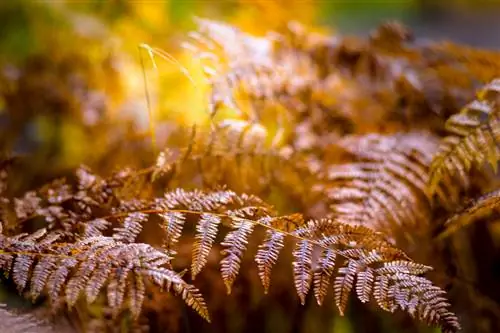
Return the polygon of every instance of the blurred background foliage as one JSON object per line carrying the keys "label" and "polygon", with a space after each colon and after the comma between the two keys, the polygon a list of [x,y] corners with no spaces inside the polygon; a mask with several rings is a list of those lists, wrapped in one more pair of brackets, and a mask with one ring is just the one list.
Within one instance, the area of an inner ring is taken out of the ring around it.
{"label": "blurred background foliage", "polygon": [[[21,153],[34,153],[34,165],[50,164],[53,173],[72,168],[84,161],[93,166],[108,166],[111,158],[117,164],[130,161],[128,157],[135,144],[148,150],[150,121],[146,104],[144,72],[150,97],[157,139],[161,143],[172,129],[169,120],[189,124],[205,117],[206,91],[198,64],[180,49],[188,31],[194,28],[193,16],[224,20],[252,33],[263,34],[270,30],[278,30],[292,19],[307,24],[316,24],[343,32],[364,33],[386,19],[398,19],[410,25],[418,35],[430,38],[444,38],[482,46],[499,45],[500,25],[495,18],[498,0],[471,1],[453,1],[407,0],[387,1],[365,0],[361,1],[255,0],[213,0],[127,1],[121,0],[51,1],[18,0],[0,2],[0,127],[1,149]],[[158,59],[155,67],[146,52],[138,47],[142,42],[165,50],[187,69],[194,84],[180,72],[180,65]],[[31,166],[26,172],[34,177],[40,174]],[[125,148],[123,139],[125,135],[129,140]],[[116,152],[111,157],[107,153],[112,149]]]}
{"label": "blurred background foliage", "polygon": [[[42,183],[48,179],[68,172],[84,162],[98,172],[105,172],[128,165],[143,166],[151,164],[155,157],[151,138],[153,126],[157,147],[162,147],[178,124],[189,125],[206,121],[207,87],[204,82],[200,64],[180,47],[188,32],[194,28],[193,16],[223,20],[251,33],[263,34],[270,30],[281,30],[290,19],[342,33],[364,34],[387,19],[397,19],[409,25],[420,38],[447,39],[476,46],[495,48],[500,47],[500,0],[441,0],[396,0],[392,1],[358,0],[349,1],[335,0],[215,0],[125,1],[17,0],[0,2],[0,150],[28,156],[20,166],[24,175],[14,187],[19,192]],[[292,318],[298,307],[289,299],[282,299],[274,314],[276,321],[270,321],[269,332],[320,332],[327,326],[331,332],[371,332],[369,325],[338,318],[331,326],[326,325],[336,311],[327,307],[320,313],[314,305],[309,316]],[[176,59],[177,63],[156,57],[153,62],[146,51],[138,46],[144,43],[165,50]],[[354,303],[349,310],[358,315],[372,315]],[[245,324],[234,319],[232,325],[242,328]],[[151,106],[148,112],[146,90],[150,98]],[[183,66],[189,74],[182,74]],[[383,314],[389,323],[390,316]],[[257,316],[260,309],[253,309]]]}

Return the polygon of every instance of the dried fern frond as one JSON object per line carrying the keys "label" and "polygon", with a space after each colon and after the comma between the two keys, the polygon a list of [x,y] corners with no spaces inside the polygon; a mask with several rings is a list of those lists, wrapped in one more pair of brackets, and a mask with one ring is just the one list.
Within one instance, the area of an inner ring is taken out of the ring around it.
{"label": "dried fern frond", "polygon": [[497,63],[498,52],[470,49],[449,43],[424,43],[414,39],[408,28],[396,23],[384,24],[374,31],[368,40],[350,36],[328,35],[315,33],[292,21],[283,31],[270,33],[264,37],[254,37],[232,26],[211,20],[198,20],[199,29],[194,34],[189,48],[195,55],[211,60],[204,66],[212,87],[210,104],[213,114],[223,105],[239,111],[249,121],[263,121],[266,117],[282,124],[307,124],[315,134],[385,131],[393,126],[442,130],[445,118],[454,113],[473,95],[478,83],[483,85],[500,73]]}
{"label": "dried fern frond", "polygon": [[498,208],[500,205],[500,190],[496,190],[480,196],[479,197],[469,201],[465,206],[455,212],[445,221],[444,226],[445,230],[439,234],[439,238],[444,238],[473,222],[483,216],[487,216],[493,212],[497,212]]}
{"label": "dried fern frond", "polygon": [[258,194],[268,192],[271,186],[282,188],[283,194],[302,198],[306,198],[310,188],[309,184],[314,180],[318,164],[304,154],[288,146],[282,145],[279,132],[272,136],[261,124],[253,124],[246,121],[226,120],[215,124],[210,131],[195,129],[190,135],[187,142],[171,147],[159,155],[155,177],[162,175],[167,178],[170,187],[198,187],[213,188],[217,186],[224,185],[236,191]]}
{"label": "dried fern frond", "polygon": [[[382,308],[393,311],[398,308],[452,332],[458,328],[456,317],[447,310],[448,305],[444,302],[432,303],[425,292],[442,293],[421,275],[429,268],[414,263],[380,234],[363,226],[353,226],[334,220],[304,221],[303,215],[278,216],[259,198],[223,189],[211,191],[185,190],[178,188],[158,198],[143,201],[137,200],[128,201],[115,197],[115,203],[109,209],[110,216],[98,217],[77,205],[68,211],[61,206],[62,212],[78,214],[84,237],[67,237],[63,227],[59,234],[47,233],[42,229],[32,235],[0,236],[0,268],[11,276],[19,291],[26,291],[34,299],[45,292],[55,309],[65,304],[71,308],[83,297],[89,303],[94,302],[100,294],[105,293],[107,302],[115,317],[127,309],[137,319],[140,315],[147,284],[178,292],[189,306],[208,320],[208,311],[201,295],[195,287],[184,282],[178,274],[171,270],[170,262],[186,221],[196,223],[192,255],[191,271],[192,279],[203,270],[219,233],[229,227],[222,243],[221,275],[229,294],[238,275],[252,234],[257,226],[266,229],[266,236],[255,257],[260,278],[265,290],[269,289],[271,272],[283,247],[285,236],[295,240],[293,268],[296,291],[303,304],[312,287],[319,303],[323,301],[332,279],[336,279],[333,286],[337,307],[343,313],[349,296],[354,288],[362,301],[368,301],[372,293]],[[163,251],[158,250],[147,244],[136,243],[144,225],[150,221],[149,215],[158,215],[163,232]],[[79,189],[99,188],[92,174],[82,173]],[[99,201],[101,190],[96,190],[95,202],[102,210],[106,201]],[[404,289],[404,293],[409,295],[411,302],[400,297],[394,288]],[[365,149],[355,152],[355,145],[350,151],[361,156]],[[312,255],[317,250],[323,252],[319,259]],[[383,286],[377,286],[379,280],[384,282]]]}
{"label": "dried fern frond", "polygon": [[[276,264],[285,236],[296,240],[293,267],[296,291],[303,304],[314,281],[315,294],[320,305],[327,292],[330,278],[336,276],[334,289],[339,310],[343,313],[348,298],[357,276],[358,282],[356,288],[360,299],[367,301],[372,293],[371,285],[380,279],[387,282],[386,290],[378,287],[378,292],[375,296],[382,308],[393,312],[397,308],[407,311],[419,319],[442,327],[445,331],[454,332],[459,328],[458,319],[447,309],[449,305],[444,301],[435,302],[429,294],[441,295],[445,293],[420,276],[431,268],[414,263],[401,251],[396,248],[381,235],[366,227],[349,225],[331,220],[311,221],[305,224],[299,215],[288,217],[275,217],[268,215],[255,215],[255,209],[239,209],[217,214],[200,211],[196,226],[195,242],[193,248],[192,277],[196,276],[205,266],[209,253],[213,246],[223,220],[231,220],[230,229],[221,243],[222,247],[221,274],[229,294],[238,274],[250,237],[256,226],[264,227],[268,232],[255,257],[260,277],[266,293],[269,287],[272,267]],[[175,226],[165,225],[166,230],[178,230],[180,219],[167,219],[165,223],[173,223]],[[312,257],[315,248],[323,252],[318,262]],[[409,294],[408,299],[401,298],[395,288],[404,289],[404,293]],[[347,265],[349,270],[341,268],[335,272],[335,262]],[[300,226],[295,229],[291,224]]]}
{"label": "dried fern frond", "polygon": [[[189,192],[178,189],[165,195],[165,199],[157,201],[156,209],[148,211],[148,214],[158,214],[165,219],[161,222],[166,233],[164,242],[166,247],[173,248],[182,231],[183,224],[188,220],[186,215],[195,215],[196,228],[192,253],[191,269],[193,278],[201,272],[205,266],[210,252],[223,225],[227,225],[230,229],[222,242],[221,275],[229,294],[238,274],[251,236],[256,227],[266,228],[266,238],[260,246],[255,257],[260,278],[266,292],[269,288],[271,272],[283,247],[285,236],[296,240],[293,267],[296,291],[303,304],[312,286],[320,305],[328,290],[330,279],[335,278],[334,290],[336,302],[342,314],[350,294],[355,285],[360,300],[368,301],[373,292],[372,287],[379,279],[387,282],[386,290],[378,287],[378,294],[373,294],[383,309],[393,311],[397,308],[406,311],[420,319],[438,325],[451,332],[459,327],[455,316],[447,310],[448,304],[444,302],[433,303],[427,296],[426,291],[442,295],[442,291],[420,276],[431,268],[412,262],[405,253],[396,248],[380,234],[364,226],[353,226],[333,220],[322,220],[305,222],[300,214],[280,217],[273,216],[273,212],[265,207],[243,205],[248,201],[244,195],[239,196],[230,191],[208,192],[193,191]],[[114,237],[123,238],[124,229],[129,229],[133,235],[137,234],[137,226],[129,222],[126,226],[116,229]],[[393,288],[403,288],[409,299],[401,299]],[[322,254],[319,259],[312,258],[314,250],[320,250]],[[243,204],[241,208],[230,207],[237,201]],[[125,220],[135,216],[143,218],[136,212],[128,216]],[[259,204],[258,200],[254,198],[254,203]],[[421,287],[417,281],[423,282]]]}
{"label": "dried fern frond", "polygon": [[457,175],[463,184],[467,184],[468,178],[468,172],[473,166],[480,167],[486,160],[496,171],[500,150],[498,130],[500,126],[499,120],[500,100],[500,80],[496,79],[484,86],[478,94],[478,98],[464,107],[460,113],[454,115],[447,121],[446,128],[452,134],[444,139],[439,151],[434,158],[431,168],[429,187],[431,192],[436,191],[438,184]]}
{"label": "dried fern frond", "polygon": [[304,235],[309,234],[314,239],[320,239],[320,243],[326,247],[322,247],[322,253],[314,271],[309,268],[313,266],[310,250],[313,245],[310,241],[304,240],[298,242],[294,254],[296,260],[294,264],[295,282],[299,296],[303,301],[312,281],[315,295],[320,305],[327,292],[330,281],[334,275],[334,295],[336,304],[342,314],[346,306],[351,291],[355,288],[358,298],[363,302],[368,302],[372,295],[382,309],[392,312],[397,309],[407,311],[411,316],[441,327],[444,331],[453,332],[459,329],[458,319],[448,309],[449,305],[444,297],[434,298],[438,295],[442,296],[445,292],[433,285],[430,281],[420,276],[431,268],[411,261],[400,251],[393,247],[379,235],[368,228],[352,226],[330,220],[311,221],[305,228],[298,230],[298,235]]}
{"label": "dried fern frond", "polygon": [[[208,20],[199,20],[199,33],[195,33],[196,39],[190,45],[190,50],[197,56],[211,58],[210,65],[205,66],[211,86],[210,104],[213,115],[224,105],[238,111],[249,121],[269,122],[273,125],[277,123],[280,129],[293,133],[295,123],[312,123],[312,126],[320,128],[330,125],[336,127],[336,133],[344,130],[346,121],[338,102],[326,97],[333,90],[347,90],[353,93],[338,77],[326,77],[323,66],[319,59],[307,49],[313,46],[305,46],[311,43],[316,44],[315,38],[305,33],[301,34],[297,30],[304,30],[297,24],[290,24],[289,34],[274,33],[265,38],[254,37],[225,24]],[[234,44],[230,40],[236,35],[239,42]],[[258,44],[258,51],[254,50]]]}
{"label": "dried fern frond", "polygon": [[[233,61],[239,59],[243,62],[254,62],[259,59],[265,62],[270,50],[271,45],[267,40],[254,37],[244,33],[234,26],[212,20],[197,18],[195,20],[198,26],[198,31],[194,31],[189,34],[190,40],[184,44],[185,48],[197,53],[198,57],[203,60],[206,59],[210,61],[212,66],[221,66],[227,64],[229,67]],[[207,75],[213,71],[208,70]],[[212,70],[218,70],[213,67]],[[200,51],[206,51],[205,53]]]}
{"label": "dried fern frond", "polygon": [[[74,177],[58,179],[34,191],[28,191],[21,197],[12,199],[11,213],[17,220],[14,224],[21,224],[38,217],[43,217],[46,223],[46,228],[50,231],[56,231],[64,235],[67,241],[73,241],[83,229],[90,233],[96,232],[95,228],[105,230],[104,224],[99,225],[99,217],[121,205],[123,201],[135,195],[134,189],[139,176],[127,169],[117,172],[106,178],[99,177],[83,166],[76,170]],[[95,225],[87,223],[94,220]]]}
{"label": "dried fern frond", "polygon": [[108,305],[116,316],[127,308],[136,319],[140,314],[146,291],[145,280],[149,281],[154,285],[167,291],[173,290],[182,297],[185,302],[208,321],[208,311],[201,295],[195,287],[183,281],[180,275],[168,268],[170,257],[147,244],[121,242],[120,232],[114,237],[89,237],[73,243],[59,243],[57,238],[41,229],[33,235],[20,235],[12,237],[0,236],[0,269],[6,274],[10,275],[20,292],[26,289],[34,300],[46,292],[53,307],[57,309],[64,304],[72,308],[83,294],[88,303],[93,303],[101,292],[106,291]]}
{"label": "dried fern frond", "polygon": [[[353,158],[353,162],[330,166],[325,177],[326,183],[317,185],[316,190],[327,195],[333,213],[331,215],[335,220],[354,225],[364,225],[386,233],[390,235],[398,230],[405,232],[414,231],[430,223],[431,208],[427,195],[428,167],[438,146],[438,139],[429,133],[421,132],[383,136],[374,134],[363,136],[348,137],[340,143]],[[438,192],[443,199],[450,200],[450,193]]]}

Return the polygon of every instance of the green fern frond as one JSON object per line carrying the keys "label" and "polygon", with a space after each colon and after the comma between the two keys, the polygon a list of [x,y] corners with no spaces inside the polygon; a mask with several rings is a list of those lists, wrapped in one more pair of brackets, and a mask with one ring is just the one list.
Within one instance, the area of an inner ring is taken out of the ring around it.
{"label": "green fern frond", "polygon": [[[195,287],[184,282],[180,275],[171,270],[170,262],[186,221],[195,222],[191,269],[191,278],[203,271],[216,240],[216,235],[229,229],[222,242],[221,275],[229,293],[236,279],[251,236],[257,227],[266,229],[266,235],[257,252],[255,260],[263,287],[266,292],[271,284],[271,269],[276,264],[286,236],[296,242],[292,263],[295,288],[302,304],[312,288],[318,303],[322,303],[332,278],[335,301],[340,312],[344,312],[350,294],[355,289],[359,299],[366,303],[372,294],[382,308],[392,311],[400,309],[452,332],[458,329],[458,321],[444,301],[435,303],[426,292],[430,291],[437,295],[441,290],[421,276],[428,268],[412,262],[406,254],[387,241],[386,237],[363,225],[351,225],[335,219],[328,219],[306,222],[302,215],[277,216],[273,209],[257,197],[223,189],[210,191],[188,190],[177,188],[151,200],[117,200],[109,216],[96,217],[77,206],[67,210],[60,207],[63,214],[71,214],[75,208],[84,237],[68,237],[63,227],[57,233],[45,233],[43,229],[31,235],[1,236],[0,248],[1,270],[10,274],[20,292],[26,290],[34,300],[42,294],[47,294],[53,307],[59,309],[63,304],[73,308],[82,297],[92,304],[103,292],[115,318],[124,310],[129,310],[135,319],[140,316],[148,281],[154,286],[174,291],[182,296],[185,302],[202,316],[208,319],[208,311],[201,295]],[[158,250],[147,244],[135,243],[145,224],[152,222],[151,215],[158,216],[163,232],[163,250]],[[107,192],[107,186],[100,186],[90,174],[85,173],[86,185],[80,185],[82,195],[89,192],[97,200],[102,197],[101,191]],[[365,150],[363,145],[350,146],[346,140],[345,148],[361,158],[375,158],[376,149]],[[400,158],[388,161],[401,168],[409,164]],[[401,141],[403,147],[414,147],[410,144],[415,138]],[[400,297],[395,288],[409,295],[408,299]],[[380,144],[383,149],[395,150],[391,145]],[[426,154],[422,153],[413,159],[425,159]],[[313,255],[317,251],[324,253],[318,258]],[[372,138],[378,143],[381,138]],[[44,198],[41,206],[48,200]]]}

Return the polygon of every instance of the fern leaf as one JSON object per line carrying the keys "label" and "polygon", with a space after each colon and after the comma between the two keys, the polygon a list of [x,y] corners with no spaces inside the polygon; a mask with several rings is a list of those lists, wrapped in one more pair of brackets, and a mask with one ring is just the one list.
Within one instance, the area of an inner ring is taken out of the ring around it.
{"label": "fern leaf", "polygon": [[297,293],[302,304],[305,304],[306,297],[311,286],[312,278],[312,256],[313,246],[308,240],[302,240],[297,243],[293,252],[294,260],[292,264],[294,276],[294,282],[296,289]]}
{"label": "fern leaf", "polygon": [[197,232],[193,246],[191,273],[193,280],[205,265],[210,251],[217,235],[218,227],[221,222],[221,218],[218,216],[213,214],[203,213],[196,227]]}
{"label": "fern leaf", "polygon": [[496,79],[485,85],[478,95],[478,99],[465,106],[460,113],[456,114],[449,118],[446,124],[446,128],[453,135],[446,137],[442,144],[439,151],[434,158],[431,167],[429,185],[429,189],[431,193],[435,192],[439,183],[443,181],[446,177],[453,177],[458,174],[462,182],[468,178],[467,173],[473,165],[481,167],[483,162],[488,161],[492,167],[496,170],[500,149],[498,142],[499,114],[498,93],[500,92],[500,80]]}
{"label": "fern leaf", "polygon": [[227,292],[229,294],[231,293],[231,289],[235,279],[239,271],[243,253],[246,249],[248,244],[248,239],[253,230],[255,224],[251,222],[235,218],[233,221],[232,226],[235,230],[228,233],[221,245],[225,247],[222,253],[225,257],[221,260],[221,271],[223,280],[226,286]]}
{"label": "fern leaf", "polygon": [[210,322],[209,314],[204,300],[199,291],[193,286],[187,283],[176,273],[170,270],[162,268],[151,270],[147,270],[146,272],[153,280],[155,284],[167,290],[173,288],[176,293],[180,295],[187,305],[194,309],[198,314],[209,322]]}
{"label": "fern leaf", "polygon": [[356,261],[349,261],[346,267],[339,268],[339,275],[335,278],[334,287],[335,303],[341,315],[344,315],[344,311],[348,301],[350,292],[354,285],[354,280],[356,275],[357,265]]}
{"label": "fern leaf", "polygon": [[106,220],[101,218],[97,218],[87,222],[84,225],[84,231],[82,236],[85,238],[90,237],[102,236],[104,231],[108,229],[110,225],[110,222]]}
{"label": "fern leaf", "polygon": [[110,281],[114,278],[114,274],[110,275],[109,272],[111,269],[111,263],[102,262],[100,268],[100,269],[95,270],[89,280],[85,287],[85,294],[88,302],[92,303],[96,301],[105,284],[109,281],[110,285],[112,282]]}
{"label": "fern leaf", "polygon": [[126,276],[119,271],[111,275],[112,277],[107,287],[107,302],[112,310],[113,317],[117,318],[117,315],[121,312],[124,300],[125,293],[125,289],[126,285],[124,279]]}
{"label": "fern leaf", "polygon": [[335,267],[336,253],[334,250],[330,249],[323,250],[319,261],[317,270],[314,273],[314,278],[313,282],[314,286],[314,294],[316,298],[318,305],[322,305],[324,297],[326,296],[332,275]]}
{"label": "fern leaf", "polygon": [[393,300],[389,298],[388,294],[389,284],[389,278],[385,275],[378,275],[375,281],[374,288],[374,297],[379,307],[389,312],[394,312],[396,306]]}
{"label": "fern leaf", "polygon": [[54,308],[58,308],[61,304],[61,300],[63,299],[61,294],[65,287],[66,281],[70,274],[72,269],[78,264],[77,260],[73,258],[66,258],[59,262],[58,261],[58,265],[51,275],[50,275],[46,286],[48,295]]}
{"label": "fern leaf", "polygon": [[97,262],[91,258],[85,257],[78,257],[76,258],[80,263],[77,268],[76,273],[71,280],[67,283],[66,290],[66,301],[70,307],[74,306],[80,295],[80,293],[85,287],[89,280],[92,273],[97,266]]}
{"label": "fern leaf", "polygon": [[355,158],[355,162],[351,163],[332,166],[325,177],[326,185],[319,186],[318,191],[326,191],[333,211],[332,217],[337,221],[353,225],[363,225],[382,232],[401,230],[403,232],[418,225],[430,223],[430,204],[427,194],[427,186],[428,166],[437,147],[438,142],[435,137],[427,133],[412,133],[383,136],[373,134],[362,136],[356,136],[344,139],[341,146]]}
{"label": "fern leaf", "polygon": [[175,255],[175,247],[181,235],[182,229],[185,222],[185,217],[182,213],[176,212],[168,212],[164,213],[160,213],[159,216],[163,219],[164,223],[162,225],[165,234],[163,238],[163,246],[170,255]]}
{"label": "fern leaf", "polygon": [[30,270],[34,261],[34,255],[19,255],[14,263],[13,270],[13,279],[17,286],[19,292],[23,291],[29,279]]}
{"label": "fern leaf", "polygon": [[137,275],[137,274],[132,277],[133,281],[128,284],[127,297],[128,295],[128,306],[130,309],[132,315],[135,319],[139,318],[142,309],[142,305],[144,301],[146,293],[146,287],[142,275]]}
{"label": "fern leaf", "polygon": [[33,272],[31,279],[31,284],[30,288],[32,300],[34,301],[39,297],[47,283],[48,279],[50,275],[54,270],[56,266],[57,262],[57,258],[52,256],[41,257]]}
{"label": "fern leaf", "polygon": [[387,275],[400,273],[418,275],[425,273],[432,269],[431,267],[421,264],[409,261],[398,260],[400,261],[395,261],[387,262],[383,263],[383,267],[378,268],[377,271],[380,274],[385,274]]}
{"label": "fern leaf", "polygon": [[131,243],[135,241],[135,240],[142,230],[142,225],[148,220],[148,215],[143,213],[131,213],[125,218],[123,223],[123,227],[117,228],[115,229],[114,238],[121,242],[127,243]]}
{"label": "fern leaf", "polygon": [[266,236],[262,244],[260,245],[255,258],[259,272],[259,276],[262,284],[264,288],[264,293],[267,294],[270,285],[271,277],[271,272],[273,267],[276,263],[278,259],[279,254],[282,249],[284,245],[284,239],[285,235],[283,233],[272,230],[266,230]]}
{"label": "fern leaf", "polygon": [[359,272],[357,276],[356,291],[357,295],[361,302],[365,303],[369,302],[372,291],[374,280],[374,274],[372,268],[366,268],[366,270]]}
{"label": "fern leaf", "polygon": [[172,191],[165,193],[165,197],[159,203],[165,206],[169,209],[172,209],[181,207],[185,207],[190,210],[195,211],[212,211],[224,205],[230,204],[232,201],[238,200],[238,196],[232,191],[225,190],[217,191],[212,191],[207,193],[198,190],[188,191],[179,188]]}
{"label": "fern leaf", "polygon": [[[14,282],[21,291],[26,283],[25,272],[33,271],[30,282],[31,290],[31,297],[35,299],[45,289],[54,308],[58,308],[65,303],[70,307],[76,303],[83,290],[89,304],[95,301],[100,292],[105,291],[107,295],[107,301],[115,317],[124,309],[129,309],[135,318],[139,316],[145,296],[145,283],[144,279],[148,279],[161,288],[172,289],[180,294],[187,304],[208,320],[208,312],[203,299],[196,288],[184,282],[180,275],[162,266],[169,264],[169,258],[165,253],[158,251],[146,244],[121,242],[112,237],[101,236],[85,238],[75,243],[59,243],[54,237],[46,236],[52,241],[33,243],[29,239],[39,239],[45,232],[38,232],[32,235],[23,235],[10,238],[0,235],[1,254],[1,269],[7,272],[14,272]],[[25,256],[30,256],[34,259],[27,262]]]}

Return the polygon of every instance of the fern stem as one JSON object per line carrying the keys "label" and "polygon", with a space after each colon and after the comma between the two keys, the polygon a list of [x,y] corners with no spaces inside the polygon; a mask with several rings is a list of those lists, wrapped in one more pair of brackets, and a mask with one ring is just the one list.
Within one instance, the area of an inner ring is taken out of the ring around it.
{"label": "fern stem", "polygon": [[[211,213],[210,214],[218,217],[247,222],[260,226],[266,229],[281,233],[287,236],[295,239],[299,241],[306,241],[313,245],[325,250],[331,249],[335,250],[336,253],[344,258],[349,259],[349,257],[337,249],[325,245],[311,237],[305,237],[293,232],[286,231],[268,224],[255,220],[233,216],[223,213]],[[113,214],[101,218],[104,219],[125,217],[132,213],[156,214],[165,213],[180,213],[200,215],[207,213],[203,211],[196,211],[185,209],[144,209],[146,210],[129,211],[125,213]],[[364,236],[364,233],[350,232],[354,235]],[[400,252],[404,257],[409,258],[404,252]],[[249,208],[259,208],[257,207],[249,206]]]}

